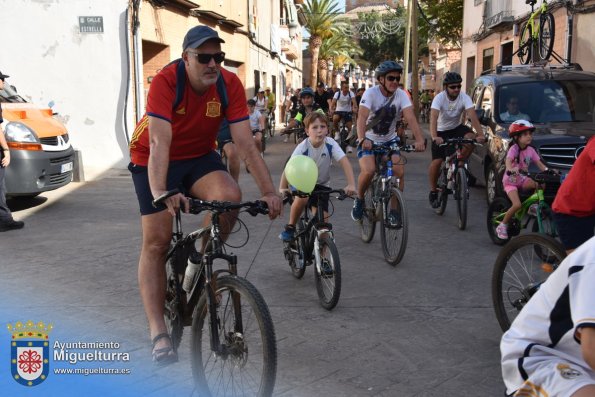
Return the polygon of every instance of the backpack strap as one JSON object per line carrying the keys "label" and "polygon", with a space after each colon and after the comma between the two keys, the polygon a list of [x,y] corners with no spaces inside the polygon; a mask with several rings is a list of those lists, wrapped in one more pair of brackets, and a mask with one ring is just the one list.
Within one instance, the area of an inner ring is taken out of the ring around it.
{"label": "backpack strap", "polygon": [[332,148],[333,148],[332,144],[331,144],[327,142],[325,142],[325,145],[327,149],[328,154],[330,157],[332,161]]}

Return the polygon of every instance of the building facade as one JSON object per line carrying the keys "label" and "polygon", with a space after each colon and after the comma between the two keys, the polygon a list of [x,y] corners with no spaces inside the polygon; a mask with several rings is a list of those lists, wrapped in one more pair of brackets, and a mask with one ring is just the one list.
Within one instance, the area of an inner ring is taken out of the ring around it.
{"label": "building facade", "polygon": [[[136,122],[144,112],[145,100],[152,78],[163,66],[181,56],[183,38],[188,29],[201,23],[213,27],[227,43],[222,45],[227,57],[223,66],[237,74],[245,86],[247,96],[251,98],[259,87],[271,87],[280,105],[287,86],[301,86],[302,74],[300,12],[296,5],[300,0],[148,0],[26,0],[22,1],[0,0],[0,7],[4,19],[0,27],[0,35],[3,39],[0,69],[11,77],[6,82],[15,86],[23,97],[29,101],[44,106],[51,102],[57,115],[67,128],[73,146],[79,153],[85,179],[94,179],[110,168],[124,168],[129,162],[128,143]],[[20,16],[28,17],[25,25]],[[18,39],[8,40],[17,33]]]}
{"label": "building facade", "polygon": [[[519,48],[519,41],[522,28],[531,14],[531,6],[525,3],[525,0],[465,0],[464,9],[461,69],[464,80],[464,88],[468,88],[475,77],[499,64],[519,64],[520,60],[516,53]],[[554,35],[553,56],[549,58],[552,63],[568,62],[579,63],[584,70],[595,71],[595,47],[592,43],[595,27],[595,0],[574,0],[570,1],[550,0],[547,5],[554,18]],[[541,5],[541,1],[536,1],[535,10]],[[540,22],[538,17],[535,22]]]}

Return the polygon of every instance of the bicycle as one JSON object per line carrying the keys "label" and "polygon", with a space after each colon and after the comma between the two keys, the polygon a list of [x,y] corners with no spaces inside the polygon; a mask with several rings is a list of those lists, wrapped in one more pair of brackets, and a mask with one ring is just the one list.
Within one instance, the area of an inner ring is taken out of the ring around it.
{"label": "bicycle", "polygon": [[[531,5],[531,13],[527,21],[522,27],[518,50],[517,51],[519,59],[522,64],[527,64],[531,62],[535,62],[535,51],[539,55],[539,59],[543,61],[548,61],[553,52],[555,29],[555,23],[553,15],[549,12],[546,0],[542,0],[541,6],[536,10],[533,10],[537,0],[526,0],[525,3]],[[534,21],[539,15],[539,23]]]}
{"label": "bicycle", "polygon": [[304,276],[306,267],[315,264],[315,279],[317,292],[321,306],[328,310],[332,310],[337,305],[341,290],[341,270],[338,250],[335,244],[332,224],[324,220],[324,213],[320,204],[322,199],[336,193],[340,195],[335,198],[343,201],[347,196],[343,190],[335,190],[317,185],[309,195],[298,192],[294,192],[284,201],[291,202],[294,196],[315,198],[317,205],[317,210],[315,214],[310,214],[309,204],[296,224],[294,239],[290,242],[284,242],[283,253],[288,262],[294,277],[300,279]]}
{"label": "bicycle", "polygon": [[[184,326],[192,326],[191,354],[193,378],[201,396],[236,394],[238,389],[251,395],[272,396],[276,375],[277,353],[274,327],[267,305],[258,290],[247,280],[237,275],[237,255],[225,253],[224,243],[220,235],[220,215],[230,211],[243,209],[252,215],[269,213],[265,202],[257,201],[236,203],[198,200],[189,198],[191,215],[206,211],[211,212],[211,225],[183,235],[180,210],[175,215],[175,230],[172,235],[172,243],[166,257],[166,295],[164,316],[174,351],[179,348]],[[204,237],[207,241],[205,253],[201,257],[194,245]],[[155,205],[180,192],[176,189],[164,194],[153,201]],[[213,269],[213,264],[227,264],[227,268]]]}
{"label": "bicycle", "polygon": [[258,132],[261,132],[261,155],[263,156],[266,149],[267,138],[266,134],[263,130],[257,129],[252,130],[252,132],[253,136],[254,135]]}
{"label": "bicycle", "polygon": [[514,319],[547,278],[559,265],[566,256],[566,252],[562,244],[552,237],[538,233],[530,233],[518,237],[510,241],[501,251],[494,265],[492,276],[492,299],[496,316],[500,326],[503,332],[507,331]]}
{"label": "bicycle", "polygon": [[[362,220],[360,224],[361,230],[361,239],[368,244],[374,237],[377,222],[381,222],[381,244],[385,260],[395,267],[402,259],[405,252],[408,236],[408,222],[405,203],[399,187],[399,179],[393,176],[391,156],[397,151],[397,142],[389,147],[382,145],[373,144],[372,149],[375,157],[376,171],[370,185],[364,194],[364,208]],[[401,152],[415,152],[415,145],[404,145],[399,148]]]}
{"label": "bicycle", "polygon": [[544,197],[544,184],[549,183],[559,183],[561,179],[559,175],[549,171],[534,173],[520,172],[530,177],[537,182],[537,187],[533,193],[521,203],[521,207],[514,215],[508,225],[508,239],[501,239],[497,236],[496,229],[502,221],[507,210],[510,208],[511,204],[507,198],[499,197],[494,200],[489,206],[487,214],[487,225],[488,233],[492,241],[498,245],[503,245],[513,237],[518,235],[522,229],[526,229],[532,220],[532,231],[548,235],[552,237],[557,237],[557,230],[552,215],[552,211]]}
{"label": "bicycle", "polygon": [[422,104],[421,108],[420,113],[421,122],[426,123],[430,122],[429,121],[430,111],[430,104]]}
{"label": "bicycle", "polygon": [[349,144],[348,139],[350,135],[350,131],[347,127],[345,120],[344,122],[344,117],[341,117],[339,124],[338,130],[339,132],[339,144],[344,153],[345,151],[346,153],[347,146],[349,146]]}
{"label": "bicycle", "polygon": [[269,110],[267,113],[266,118],[266,126],[269,133],[271,137],[273,137],[275,133],[276,123],[275,119],[275,115],[273,111]]}
{"label": "bicycle", "polygon": [[440,203],[439,207],[435,209],[436,214],[443,215],[447,205],[448,199],[448,195],[452,193],[454,198],[457,202],[458,229],[465,230],[467,222],[467,203],[469,196],[468,179],[467,160],[463,158],[462,151],[465,144],[475,144],[475,139],[461,138],[450,138],[445,140],[439,146],[444,147],[454,146],[454,152],[446,157],[441,167],[437,185],[439,191],[438,195],[438,199]]}

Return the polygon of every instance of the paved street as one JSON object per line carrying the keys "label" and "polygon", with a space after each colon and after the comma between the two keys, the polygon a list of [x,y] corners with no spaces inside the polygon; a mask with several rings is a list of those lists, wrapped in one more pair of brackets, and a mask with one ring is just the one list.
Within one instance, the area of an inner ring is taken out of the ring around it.
{"label": "paved street", "polygon": [[[456,225],[456,209],[452,201],[441,218],[427,204],[427,167],[430,157],[429,148],[424,154],[407,154],[405,199],[410,223],[409,242],[403,261],[395,268],[383,261],[378,233],[369,245],[360,241],[359,230],[349,217],[352,201],[334,201],[335,211],[332,221],[341,258],[343,288],[338,306],[331,313],[319,306],[311,267],[301,281],[292,276],[284,258],[278,235],[288,218],[271,222],[265,217],[242,217],[250,229],[249,242],[244,247],[230,250],[239,255],[239,268],[263,295],[271,311],[277,336],[278,366],[275,396],[501,396],[504,391],[500,375],[498,343],[501,333],[491,305],[490,276],[498,248],[491,243],[485,228],[486,201],[483,187],[471,189],[468,229],[460,232]],[[166,368],[154,369],[151,365],[147,327],[138,291],[136,276],[140,239],[140,229],[136,196],[127,170],[110,170],[102,179],[85,183],[72,183],[68,188],[43,195],[28,205],[15,207],[15,217],[26,222],[24,230],[0,234],[2,297],[0,312],[4,323],[18,319],[53,321],[56,327],[53,339],[77,340],[102,339],[119,342],[131,355],[132,374],[125,390],[144,388],[156,396],[171,395],[180,388],[185,396],[192,392],[188,333],[184,338],[179,363]],[[275,136],[270,142],[265,157],[277,185],[283,162],[294,147]],[[251,177],[243,169],[240,181],[246,200],[258,197]],[[333,167],[334,187],[346,185],[340,167]],[[6,381],[24,389],[8,378],[6,360],[0,373],[2,390]],[[233,235],[232,244],[246,241],[245,229]],[[354,153],[349,156],[357,176],[359,169]],[[190,216],[184,217],[188,226],[195,220]],[[53,375],[46,382],[57,382],[58,376]]]}

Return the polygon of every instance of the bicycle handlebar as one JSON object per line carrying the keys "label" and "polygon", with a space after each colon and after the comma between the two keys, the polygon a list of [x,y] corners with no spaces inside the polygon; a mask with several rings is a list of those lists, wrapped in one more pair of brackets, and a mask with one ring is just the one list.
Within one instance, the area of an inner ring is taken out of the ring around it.
{"label": "bicycle handlebar", "polygon": [[[260,200],[235,203],[227,201],[208,201],[192,198],[188,198],[190,206],[189,213],[193,214],[197,214],[205,210],[218,213],[228,212],[233,210],[245,208],[250,215],[255,216],[258,214],[268,214],[269,210],[266,202]],[[168,198],[180,193],[179,189],[174,189],[165,193],[154,200],[153,201],[153,207],[163,203]]]}
{"label": "bicycle handlebar", "polygon": [[456,145],[459,144],[477,144],[477,143],[476,139],[460,138],[449,138],[442,141],[444,142],[439,145],[439,147]]}
{"label": "bicycle handlebar", "polygon": [[304,193],[299,191],[295,191],[287,192],[283,200],[284,204],[293,202],[293,197],[309,197],[315,195],[325,195],[338,194],[337,199],[342,201],[351,196],[347,195],[343,189],[329,189],[331,190],[323,189],[314,190],[310,193]]}
{"label": "bicycle handlebar", "polygon": [[[386,154],[392,150],[394,150],[389,147],[379,144],[373,143],[372,146],[372,151],[376,154]],[[414,144],[410,144],[408,145],[401,145],[399,146],[399,150],[405,152],[414,152],[416,151],[415,146]],[[427,145],[427,139],[428,138],[424,139],[424,147],[428,146]]]}
{"label": "bicycle handlebar", "polygon": [[561,177],[558,171],[549,169],[545,171],[533,172],[529,172],[524,170],[520,170],[517,172],[513,172],[509,170],[506,171],[506,175],[511,176],[518,175],[522,175],[527,176],[539,183],[543,183],[554,182],[559,183]]}

